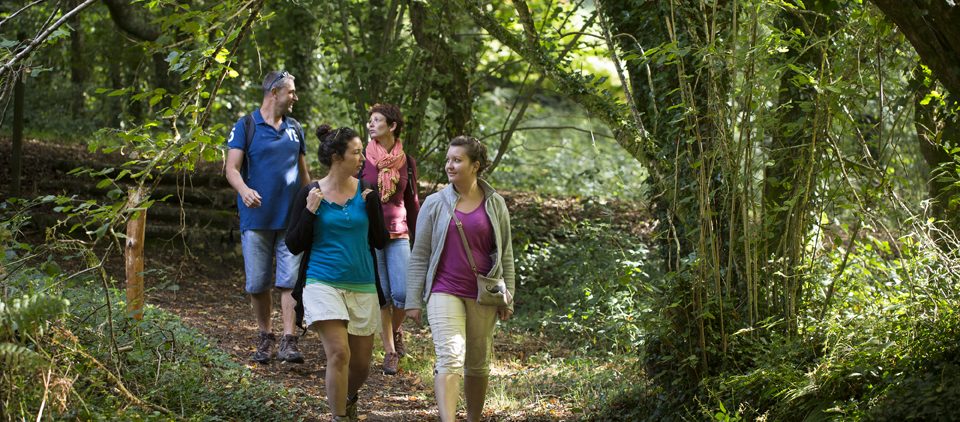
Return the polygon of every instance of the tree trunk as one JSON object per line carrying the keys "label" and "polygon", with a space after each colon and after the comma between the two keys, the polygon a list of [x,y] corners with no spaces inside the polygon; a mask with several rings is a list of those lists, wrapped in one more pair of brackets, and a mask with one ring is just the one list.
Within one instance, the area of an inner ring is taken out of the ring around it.
{"label": "tree trunk", "polygon": [[[70,108],[73,119],[77,120],[81,118],[84,110],[84,91],[89,73],[87,67],[86,53],[84,43],[84,35],[80,13],[70,19],[69,23],[73,30],[70,42],[70,67],[72,87],[73,90],[71,98]],[[80,4],[80,0],[71,0],[71,8],[75,8]]]}
{"label": "tree trunk", "polygon": [[[14,109],[12,141],[11,173],[12,185],[12,196],[17,197],[21,196],[21,182],[22,164],[23,156],[22,149],[24,133],[24,98],[25,94],[24,77],[22,70],[15,73],[14,100]],[[21,33],[19,37],[22,43],[26,39],[26,35]]]}
{"label": "tree trunk", "polygon": [[819,142],[823,142],[822,128],[826,120],[818,118],[818,114],[829,112],[817,104],[818,94],[813,82],[806,82],[807,74],[819,79],[824,70],[822,66],[827,51],[813,43],[829,34],[836,26],[832,18],[838,6],[830,0],[808,2],[809,10],[786,8],[780,13],[779,22],[783,34],[798,34],[786,58],[787,63],[792,64],[781,76],[777,111],[778,127],[772,137],[767,160],[773,164],[765,169],[763,195],[763,230],[767,235],[762,259],[770,263],[764,270],[765,276],[772,283],[787,325],[787,335],[795,332],[799,298],[802,294],[801,283],[794,271],[802,255],[812,187],[807,179],[816,163],[813,155]]}
{"label": "tree trunk", "polygon": [[[951,168],[943,166],[953,162],[953,158],[944,145],[957,145],[960,140],[960,126],[955,115],[945,113],[936,102],[922,103],[925,98],[935,87],[924,87],[916,91],[914,99],[915,125],[918,141],[919,149],[928,167],[927,185],[929,198],[931,199],[931,213],[934,218],[950,221],[956,231],[958,219],[950,205],[950,197],[957,193],[952,187]],[[922,83],[923,77],[918,66],[914,73],[914,80]]]}
{"label": "tree trunk", "polygon": [[871,0],[885,16],[895,23],[920,56],[923,63],[930,67],[935,77],[954,95],[960,95],[960,33],[960,7],[956,6],[953,1],[941,0]]}
{"label": "tree trunk", "polygon": [[[125,255],[127,314],[137,320],[142,320],[144,301],[144,280],[143,276],[144,264],[144,242],[146,222],[146,209],[129,214],[126,232]],[[137,188],[130,188],[127,208],[137,207],[142,201],[143,190]]]}
{"label": "tree trunk", "polygon": [[469,51],[476,55],[480,48],[454,48],[454,44],[456,36],[442,32],[445,28],[440,22],[449,22],[454,19],[450,14],[441,16],[431,10],[431,6],[420,2],[410,2],[410,17],[413,35],[419,46],[431,55],[429,60],[438,74],[446,76],[438,79],[436,91],[443,97],[445,107],[444,130],[447,139],[466,134],[471,134],[474,128],[472,109],[474,96],[472,92],[470,81],[471,63],[475,63],[475,58],[458,52]]}

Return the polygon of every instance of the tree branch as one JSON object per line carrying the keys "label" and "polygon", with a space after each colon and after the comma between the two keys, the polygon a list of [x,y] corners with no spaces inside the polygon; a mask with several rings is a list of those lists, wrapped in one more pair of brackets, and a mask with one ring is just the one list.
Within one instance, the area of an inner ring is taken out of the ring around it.
{"label": "tree branch", "polygon": [[[539,90],[546,78],[541,74],[535,82],[533,87],[527,89],[524,93],[517,101],[524,101],[510,125],[510,129],[505,131],[505,135],[501,139],[496,156],[488,170],[488,174],[494,170],[498,165],[506,151],[514,131],[518,126],[530,102],[534,93]],[[581,36],[579,33],[564,48],[558,56],[562,60],[578,43]],[[592,25],[597,15],[596,11],[587,20],[581,29],[581,33]],[[521,86],[521,92],[524,87]]]}
{"label": "tree branch", "polygon": [[35,5],[44,1],[46,0],[37,0],[20,9],[1,21],[0,22],[0,28],[2,28],[5,23],[27,9]]}
{"label": "tree branch", "polygon": [[[251,6],[252,8],[250,16],[243,25],[232,46],[230,52],[236,54],[242,41],[252,25],[264,4],[264,0],[260,0],[256,4]],[[208,116],[211,110],[218,91],[233,61],[232,60],[222,69],[202,115],[198,123],[198,127],[203,127]],[[210,57],[216,57],[228,37],[224,37],[223,41]],[[207,65],[211,65],[213,61],[212,58]],[[205,70],[200,74],[205,74]]]}
{"label": "tree branch", "polygon": [[538,37],[532,17],[528,6],[525,0],[514,0],[514,7],[517,12],[524,30],[527,42],[530,46],[534,47],[538,45]]}
{"label": "tree branch", "polygon": [[11,71],[16,64],[25,58],[53,32],[69,19],[81,11],[95,2],[97,0],[86,0],[86,1],[64,15],[33,40],[27,47],[22,50],[14,57],[0,68],[0,81],[2,81],[7,72]]}
{"label": "tree branch", "polygon": [[115,24],[122,30],[141,41],[154,41],[159,38],[161,34],[160,30],[152,25],[141,15],[134,11],[135,4],[126,0],[104,0],[105,3]]}
{"label": "tree branch", "polygon": [[573,130],[585,133],[591,134],[591,136],[597,136],[617,140],[613,135],[603,133],[599,133],[593,130],[585,129],[575,126],[527,126],[525,127],[513,127],[507,130],[503,130],[487,134],[479,138],[481,140],[499,135],[504,133],[529,130]]}
{"label": "tree branch", "polygon": [[600,119],[612,129],[617,143],[632,156],[647,165],[652,174],[659,174],[658,164],[653,152],[655,148],[645,145],[649,139],[633,123],[628,111],[604,94],[591,87],[583,76],[570,73],[560,69],[556,60],[547,56],[543,51],[525,44],[517,35],[510,32],[489,15],[481,10],[473,0],[455,0],[456,4],[470,15],[476,23],[503,44],[510,48],[556,84],[558,90],[582,106],[591,114]]}

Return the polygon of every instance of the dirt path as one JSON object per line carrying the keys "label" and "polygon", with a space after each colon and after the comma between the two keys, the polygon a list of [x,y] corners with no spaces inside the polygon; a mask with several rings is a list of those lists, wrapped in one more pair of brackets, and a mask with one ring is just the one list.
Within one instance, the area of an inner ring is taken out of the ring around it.
{"label": "dirt path", "polygon": [[[246,361],[254,351],[257,332],[247,297],[242,290],[242,272],[239,260],[231,250],[225,253],[223,262],[204,264],[193,262],[181,270],[181,278],[177,281],[178,291],[161,290],[152,294],[148,301],[180,316],[187,324],[197,329],[239,363],[244,364],[260,376],[288,387],[300,390],[302,394],[325,399],[324,379],[325,361],[319,337],[314,333],[307,334],[299,343],[305,358],[305,364],[291,364],[275,362],[265,365],[254,364]],[[371,374],[361,392],[361,420],[374,421],[414,421],[433,420],[437,418],[432,392],[431,380],[421,381],[417,375],[405,370],[394,376],[384,375],[379,367],[379,361],[375,356],[372,362]],[[330,420],[325,409],[315,409],[311,414],[303,415],[306,420]],[[427,330],[409,329],[414,337],[430,336]],[[278,331],[280,323],[278,315],[274,321],[274,331]]]}

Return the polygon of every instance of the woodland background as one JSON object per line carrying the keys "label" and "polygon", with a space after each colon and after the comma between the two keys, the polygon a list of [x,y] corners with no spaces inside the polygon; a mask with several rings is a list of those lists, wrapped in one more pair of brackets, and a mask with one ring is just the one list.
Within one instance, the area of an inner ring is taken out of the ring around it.
{"label": "woodland background", "polygon": [[[479,1],[163,0],[37,0],[0,4],[0,134],[9,140],[0,217],[2,301],[0,305],[0,408],[5,419],[52,417],[242,419],[255,410],[209,404],[266,401],[281,408],[295,397],[274,384],[263,384],[223,357],[224,375],[202,374],[200,356],[181,344],[203,341],[161,309],[149,307],[143,321],[131,322],[123,310],[122,278],[109,264],[122,258],[125,222],[148,212],[148,254],[182,253],[184,262],[217,254],[219,240],[232,238],[230,199],[214,200],[225,137],[233,123],[260,103],[259,84],[266,72],[280,67],[294,73],[300,98],[293,113],[309,133],[322,122],[363,128],[367,108],[378,101],[398,104],[405,113],[404,148],[420,161],[422,198],[444,181],[441,165],[447,140],[464,132],[481,138],[495,155],[490,180],[512,200],[520,287],[517,318],[506,326],[510,341],[540,337],[542,345],[518,358],[519,385],[503,389],[495,410],[519,419],[951,420],[960,395],[960,332],[957,237],[960,176],[957,96],[960,91],[960,8],[949,0],[761,0]],[[32,169],[24,158],[40,141],[20,142],[23,135],[70,151],[57,161],[64,169],[55,186],[20,176]],[[234,389],[204,389],[201,400],[188,400],[173,380],[204,380],[205,375],[243,379]],[[520,396],[561,403],[562,413],[526,411]],[[148,284],[174,289],[180,279],[148,264]],[[130,202],[131,187],[145,195]],[[310,152],[315,177],[322,171]]]}

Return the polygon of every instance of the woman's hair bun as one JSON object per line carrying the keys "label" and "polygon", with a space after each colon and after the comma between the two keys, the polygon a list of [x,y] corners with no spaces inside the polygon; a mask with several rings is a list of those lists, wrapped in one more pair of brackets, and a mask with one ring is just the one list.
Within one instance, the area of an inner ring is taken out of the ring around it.
{"label": "woman's hair bun", "polygon": [[324,136],[325,136],[332,131],[333,131],[333,128],[328,124],[323,124],[316,128],[316,135],[318,139],[322,141]]}

